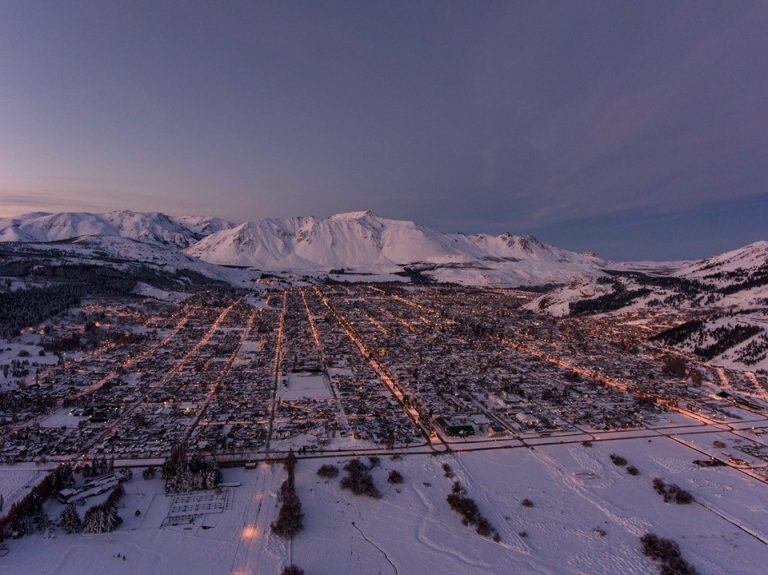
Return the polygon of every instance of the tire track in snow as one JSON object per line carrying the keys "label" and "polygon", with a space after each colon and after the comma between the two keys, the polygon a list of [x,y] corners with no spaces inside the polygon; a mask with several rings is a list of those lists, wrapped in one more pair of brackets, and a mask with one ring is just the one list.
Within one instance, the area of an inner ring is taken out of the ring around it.
{"label": "tire track in snow", "polygon": [[422,514],[420,522],[416,532],[416,539],[423,545],[434,552],[449,556],[455,560],[460,562],[468,567],[488,570],[492,569],[492,565],[484,562],[477,562],[459,552],[440,545],[431,540],[426,534],[428,518],[435,519],[434,514],[434,506],[429,500],[418,488],[414,487],[414,490],[424,506],[427,510],[427,513]]}
{"label": "tire track in snow", "polygon": [[389,565],[393,568],[395,575],[400,575],[396,565],[392,561],[384,550],[366,536],[360,528],[353,521],[351,524],[360,534],[363,539],[375,548],[382,554]]}

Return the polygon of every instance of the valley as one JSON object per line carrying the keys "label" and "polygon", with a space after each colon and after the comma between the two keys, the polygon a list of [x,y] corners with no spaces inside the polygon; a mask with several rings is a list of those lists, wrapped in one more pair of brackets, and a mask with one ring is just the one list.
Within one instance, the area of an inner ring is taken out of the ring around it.
{"label": "valley", "polygon": [[[436,564],[446,573],[494,573],[510,568],[539,573],[649,573],[658,565],[645,550],[659,537],[673,542],[688,566],[702,573],[759,572],[744,556],[765,553],[768,527],[763,511],[768,500],[768,376],[764,367],[764,252],[761,243],[708,261],[630,270],[629,265],[590,259],[589,271],[576,275],[568,262],[551,274],[553,248],[532,240],[514,240],[529,259],[507,257],[496,264],[537,270],[538,283],[444,281],[439,270],[472,270],[474,264],[450,267],[409,265],[317,270],[224,266],[189,255],[201,241],[160,234],[130,238],[124,228],[117,234],[3,243],[1,301],[8,311],[0,321],[0,487],[4,562],[25,573],[157,572],[218,574],[276,572],[294,563],[314,573],[416,573]],[[33,552],[39,544],[55,550],[51,556]]]}

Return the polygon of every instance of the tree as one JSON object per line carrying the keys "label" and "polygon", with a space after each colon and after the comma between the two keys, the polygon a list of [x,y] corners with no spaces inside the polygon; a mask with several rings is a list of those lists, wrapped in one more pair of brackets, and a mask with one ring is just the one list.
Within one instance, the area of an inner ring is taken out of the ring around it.
{"label": "tree", "polygon": [[172,450],[171,455],[162,466],[162,476],[165,481],[165,490],[169,493],[187,492],[195,490],[214,489],[221,482],[221,473],[216,461],[206,461],[195,455],[188,457],[184,445],[179,445]]}
{"label": "tree", "polygon": [[628,461],[624,457],[617,454],[610,454],[610,458],[614,465],[619,466],[623,466],[627,465]]}
{"label": "tree", "polygon": [[65,532],[69,534],[72,534],[81,532],[83,528],[83,524],[75,507],[74,504],[70,503],[65,507],[60,516],[60,523]]}
{"label": "tree", "polygon": [[105,533],[113,531],[123,522],[118,514],[114,505],[101,504],[90,508],[86,513],[83,522],[83,533]]}
{"label": "tree", "polygon": [[661,478],[655,478],[652,483],[654,490],[662,496],[665,502],[673,502],[677,504],[691,504],[694,500],[693,495],[689,492],[676,484],[666,484]]}
{"label": "tree", "polygon": [[285,539],[290,539],[303,529],[303,520],[302,505],[295,488],[295,471],[296,459],[292,449],[286,458],[285,465],[288,474],[288,478],[282,483],[280,494],[281,506],[277,520],[271,526],[274,533]]}
{"label": "tree", "polygon": [[447,502],[452,509],[462,516],[462,524],[466,526],[470,525],[474,525],[478,534],[484,537],[492,537],[494,541],[499,542],[500,536],[495,528],[488,519],[482,515],[476,503],[466,495],[466,491],[459,482],[455,482],[452,491],[447,497]]}
{"label": "tree", "polygon": [[123,485],[118,485],[110,493],[106,500],[101,504],[91,507],[85,514],[83,522],[83,532],[88,533],[105,533],[113,531],[122,523],[122,519],[117,512],[117,503],[125,493]]}
{"label": "tree", "polygon": [[683,377],[686,375],[687,367],[686,361],[682,357],[669,355],[663,359],[662,366],[662,372],[666,374],[678,377]]}

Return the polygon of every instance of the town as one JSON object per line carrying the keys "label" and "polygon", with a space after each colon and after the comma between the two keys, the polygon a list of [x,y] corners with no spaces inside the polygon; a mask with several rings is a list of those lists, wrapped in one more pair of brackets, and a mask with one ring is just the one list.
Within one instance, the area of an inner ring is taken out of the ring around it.
{"label": "town", "polygon": [[[735,371],[702,363],[647,341],[648,324],[633,316],[620,325],[606,319],[572,318],[557,320],[520,309],[530,296],[520,291],[449,287],[410,288],[394,284],[360,285],[331,283],[254,293],[201,292],[179,302],[96,300],[20,335],[15,358],[8,356],[0,413],[3,440],[0,455],[5,463],[100,458],[125,461],[166,458],[180,442],[203,455],[231,463],[253,461],[288,452],[446,450],[517,440],[558,441],[594,439],[602,434],[670,428],[686,424],[730,427],[763,421],[768,405],[768,379],[765,374]],[[758,440],[759,431],[743,432],[744,447]]]}
{"label": "town", "polygon": [[[253,565],[256,534],[269,529],[290,541],[304,514],[285,510],[286,493],[278,489],[280,462],[290,461],[288,475],[313,490],[329,488],[306,470],[304,461],[318,460],[318,476],[332,477],[346,460],[353,492],[381,498],[374,481],[381,458],[406,464],[386,471],[395,488],[405,475],[422,476],[423,489],[430,489],[434,465],[448,479],[457,475],[452,466],[473,457],[525,457],[534,450],[571,448],[598,455],[610,449],[609,464],[636,476],[644,458],[617,454],[626,446],[661,440],[687,452],[694,469],[725,470],[755,486],[768,485],[768,379],[763,372],[744,372],[713,365],[659,343],[652,335],[686,320],[686,312],[639,310],[612,316],[550,317],[524,308],[537,294],[526,290],[395,283],[345,283],[328,280],[286,286],[265,284],[260,290],[224,289],[195,290],[168,298],[125,296],[85,298],[80,305],[22,330],[2,343],[0,404],[0,472],[11,479],[0,503],[12,522],[4,525],[5,535],[20,536],[32,529],[18,517],[31,501],[56,496],[48,508],[61,510],[60,529],[97,533],[114,531],[123,520],[116,512],[127,488],[127,501],[143,501],[134,472],[152,485],[160,468],[168,501],[156,527],[161,530],[190,529],[210,524],[212,516],[228,517],[244,483],[257,499],[266,495],[283,504],[283,525],[265,523],[260,513],[244,522],[246,547],[237,547],[235,564]],[[469,516],[483,535],[502,542],[505,532],[483,517]],[[658,481],[654,488],[667,499],[687,499],[687,491]],[[452,507],[466,513],[466,487],[456,482]],[[595,471],[572,471],[575,481],[598,480]],[[81,527],[75,507],[94,502]],[[37,512],[32,513],[40,529],[50,529]],[[136,525],[151,506],[128,520]],[[752,530],[729,518],[731,527]]]}

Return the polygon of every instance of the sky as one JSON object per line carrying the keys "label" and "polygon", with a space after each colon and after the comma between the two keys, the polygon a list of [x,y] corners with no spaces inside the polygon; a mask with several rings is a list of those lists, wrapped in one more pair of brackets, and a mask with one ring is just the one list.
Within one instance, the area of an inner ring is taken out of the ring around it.
{"label": "sky", "polygon": [[184,214],[210,214],[238,221],[267,216],[318,215],[370,208],[383,217],[414,220],[442,231],[532,233],[555,245],[623,259],[673,259],[701,257],[768,237],[768,3],[696,1],[438,2],[149,2],[1,0],[0,5],[0,217],[27,212],[129,209]]}

